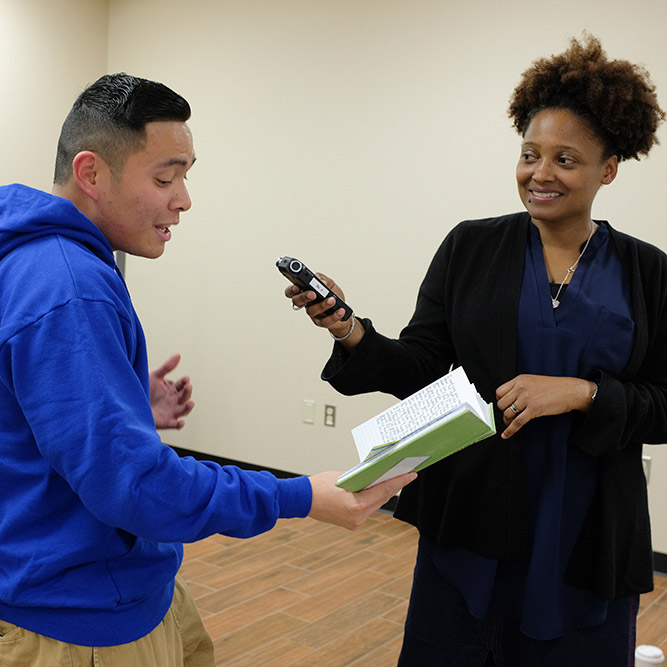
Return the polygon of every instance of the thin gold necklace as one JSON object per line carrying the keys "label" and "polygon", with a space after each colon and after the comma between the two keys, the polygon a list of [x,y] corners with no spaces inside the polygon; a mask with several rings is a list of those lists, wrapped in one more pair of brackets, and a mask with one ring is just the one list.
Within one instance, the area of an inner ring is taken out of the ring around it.
{"label": "thin gold necklace", "polygon": [[594,227],[592,220],[591,222],[591,227],[589,235],[585,244],[575,263],[569,268],[568,268],[565,276],[557,291],[555,297],[552,297],[552,305],[553,309],[557,309],[560,304],[559,297],[563,288],[569,277],[573,274],[577,267],[588,246],[592,236]]}

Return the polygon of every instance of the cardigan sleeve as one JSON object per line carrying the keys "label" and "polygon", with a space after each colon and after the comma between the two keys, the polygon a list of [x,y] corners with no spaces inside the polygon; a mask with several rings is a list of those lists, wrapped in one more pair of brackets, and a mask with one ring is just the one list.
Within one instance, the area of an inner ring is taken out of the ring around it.
{"label": "cardigan sleeve", "polygon": [[527,214],[512,214],[498,218],[464,221],[451,230],[436,252],[420,287],[413,316],[396,340],[386,338],[375,331],[369,321],[363,321],[367,333],[351,355],[337,344],[321,376],[346,395],[380,390],[404,398],[445,374],[454,366],[462,366],[485,400],[494,401],[496,387],[514,376],[516,369],[516,325],[528,222]]}
{"label": "cardigan sleeve", "polygon": [[667,443],[667,256],[656,248],[616,232],[613,237],[631,280],[635,326],[635,338],[631,359],[620,377],[615,377],[599,370],[589,379],[599,384],[597,396],[589,412],[577,420],[570,437],[571,444],[594,456],[600,456],[644,443]]}
{"label": "cardigan sleeve", "polygon": [[369,319],[361,319],[365,332],[364,337],[351,354],[340,344],[335,342],[332,354],[322,371],[322,379],[329,382],[340,393],[348,395],[379,391],[403,398],[413,393],[446,373],[456,359],[447,321],[445,289],[449,248],[449,236],[439,248],[430,265],[419,290],[415,312],[407,326],[402,330],[398,339],[390,339],[377,332]]}

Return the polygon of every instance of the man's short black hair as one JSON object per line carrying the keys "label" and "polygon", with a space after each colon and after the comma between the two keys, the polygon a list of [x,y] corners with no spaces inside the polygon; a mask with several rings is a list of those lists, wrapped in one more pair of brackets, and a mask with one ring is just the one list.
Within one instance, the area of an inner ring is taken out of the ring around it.
{"label": "man's short black hair", "polygon": [[141,150],[146,138],[145,124],[157,121],[187,121],[191,114],[190,106],[185,99],[163,84],[121,73],[103,76],[84,90],[75,102],[63,124],[58,144],[54,180],[57,185],[65,184],[72,177],[72,162],[77,153],[88,150],[98,154],[108,165],[114,177],[118,177],[128,156]]}

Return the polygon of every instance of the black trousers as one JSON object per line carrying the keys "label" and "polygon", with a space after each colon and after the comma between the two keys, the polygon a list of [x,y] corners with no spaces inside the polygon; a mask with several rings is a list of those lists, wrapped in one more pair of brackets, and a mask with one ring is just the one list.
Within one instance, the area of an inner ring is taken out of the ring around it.
{"label": "black trousers", "polygon": [[609,604],[607,618],[600,626],[569,631],[563,637],[545,641],[532,639],[520,633],[517,621],[499,616],[490,616],[482,621],[472,617],[462,596],[437,570],[433,561],[433,547],[428,541],[421,539],[416,563],[402,651],[398,663],[399,667],[551,667],[630,667],[634,665],[635,635],[639,596],[620,598]]}

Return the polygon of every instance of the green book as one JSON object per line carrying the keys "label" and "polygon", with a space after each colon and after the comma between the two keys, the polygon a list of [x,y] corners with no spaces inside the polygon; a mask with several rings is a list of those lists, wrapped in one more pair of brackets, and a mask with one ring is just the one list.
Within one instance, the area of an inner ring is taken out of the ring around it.
{"label": "green book", "polygon": [[472,444],[496,433],[492,406],[484,401],[468,379],[464,369],[460,367],[352,430],[361,462],[338,477],[337,486],[355,492],[412,470],[418,471]]}

